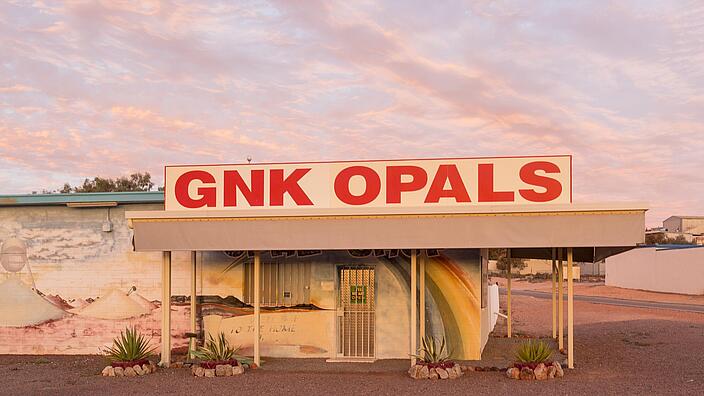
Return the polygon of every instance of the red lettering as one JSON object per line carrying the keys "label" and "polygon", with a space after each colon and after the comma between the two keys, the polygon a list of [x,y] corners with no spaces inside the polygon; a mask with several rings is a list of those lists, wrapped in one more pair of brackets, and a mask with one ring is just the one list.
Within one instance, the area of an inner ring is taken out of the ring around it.
{"label": "red lettering", "polygon": [[[381,187],[381,181],[379,175],[371,168],[363,166],[352,166],[342,170],[336,177],[334,183],[334,187],[335,193],[338,199],[343,202],[350,205],[364,205],[374,200],[379,195]],[[362,176],[365,181],[365,189],[363,193],[359,195],[353,195],[349,189],[349,181],[354,176]]]}
{"label": "red lettering", "polygon": [[536,171],[542,171],[546,173],[560,173],[559,167],[554,163],[543,161],[537,161],[525,164],[520,171],[520,177],[522,181],[528,184],[544,188],[546,191],[542,192],[538,192],[533,189],[520,189],[519,192],[524,199],[534,202],[547,202],[556,199],[562,192],[562,184],[557,180],[553,178],[543,176],[536,174]]}
{"label": "red lettering", "polygon": [[244,197],[250,206],[264,206],[264,170],[252,170],[250,174],[251,188],[247,185],[237,170],[224,171],[224,207],[233,207],[237,206],[237,190],[241,191]]}
{"label": "red lettering", "polygon": [[493,164],[478,164],[478,202],[514,202],[514,191],[494,191],[494,179]]}
{"label": "red lettering", "polygon": [[274,169],[270,170],[270,206],[283,206],[284,200],[284,194],[288,193],[297,205],[314,205],[302,189],[298,183],[302,177],[308,173],[312,168],[306,168],[304,169],[295,169],[288,177],[284,178],[284,169]]}
{"label": "red lettering", "polygon": [[[404,192],[417,191],[423,188],[427,182],[427,174],[423,168],[416,166],[387,166],[386,171],[386,203],[401,203],[401,193]],[[409,175],[413,178],[408,182],[402,182],[402,175]]]}
{"label": "red lettering", "polygon": [[192,199],[189,193],[189,187],[192,181],[198,180],[204,183],[215,183],[215,178],[210,173],[203,171],[190,171],[181,175],[176,181],[174,190],[176,199],[182,206],[190,209],[204,207],[202,206],[215,207],[216,205],[216,187],[198,187],[197,192],[201,197],[198,199]]}
{"label": "red lettering", "polygon": [[[441,198],[454,198],[456,202],[470,202],[470,198],[468,193],[457,168],[453,163],[449,165],[440,165],[430,187],[427,195],[425,199],[425,203],[438,203]],[[446,190],[445,185],[449,180],[450,189]]]}

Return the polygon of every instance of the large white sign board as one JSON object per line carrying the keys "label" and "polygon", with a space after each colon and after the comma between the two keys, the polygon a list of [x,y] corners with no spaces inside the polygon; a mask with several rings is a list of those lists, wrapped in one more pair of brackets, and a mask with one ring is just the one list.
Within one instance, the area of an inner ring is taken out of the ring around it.
{"label": "large white sign board", "polygon": [[408,209],[409,213],[420,213],[425,208],[452,208],[486,205],[518,205],[563,204],[571,202],[571,155],[556,156],[438,159],[252,164],[230,165],[199,165],[165,166],[165,207],[167,211],[228,211],[264,209],[283,215],[305,208],[308,213],[333,209],[337,212],[344,212],[346,208],[356,208],[355,213],[369,209],[369,213],[382,213],[391,207],[396,214],[400,209]]}

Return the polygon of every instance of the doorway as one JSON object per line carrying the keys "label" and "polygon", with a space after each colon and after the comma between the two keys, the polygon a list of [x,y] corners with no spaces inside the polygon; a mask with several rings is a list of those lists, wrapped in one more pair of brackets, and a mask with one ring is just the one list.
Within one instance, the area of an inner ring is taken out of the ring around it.
{"label": "doorway", "polygon": [[337,327],[337,356],[345,358],[375,358],[375,271],[373,267],[365,266],[342,266],[338,268],[338,272]]}

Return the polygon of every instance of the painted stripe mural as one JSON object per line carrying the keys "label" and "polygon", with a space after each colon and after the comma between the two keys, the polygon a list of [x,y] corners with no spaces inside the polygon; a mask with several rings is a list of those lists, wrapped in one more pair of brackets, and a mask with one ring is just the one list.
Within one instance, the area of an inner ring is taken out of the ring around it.
{"label": "painted stripe mural", "polygon": [[[426,267],[427,280],[426,284],[435,301],[435,307],[443,322],[444,334],[453,349],[453,355],[459,359],[480,359],[480,310],[481,304],[478,283],[480,277],[478,261],[476,265],[471,265],[467,261],[453,259],[444,254],[438,257],[431,257]],[[440,333],[431,326],[431,334]]]}

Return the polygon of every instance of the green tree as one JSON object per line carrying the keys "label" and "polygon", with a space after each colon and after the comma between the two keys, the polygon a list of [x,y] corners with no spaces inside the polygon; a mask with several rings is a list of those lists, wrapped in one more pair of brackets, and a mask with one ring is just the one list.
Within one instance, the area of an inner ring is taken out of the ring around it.
{"label": "green tree", "polygon": [[682,245],[693,244],[693,242],[689,242],[683,235],[679,235],[673,238],[668,237],[665,233],[659,232],[655,233],[650,233],[645,235],[645,245],[652,245],[661,244],[659,245],[668,244],[673,244]]}
{"label": "green tree", "polygon": [[118,192],[141,191],[149,191],[155,186],[151,180],[151,176],[149,172],[139,172],[126,176],[119,177],[115,179],[109,178],[94,177],[93,179],[85,179],[82,185],[72,187],[69,183],[65,183],[63,187],[56,191],[63,193]]}
{"label": "green tree", "polygon": [[496,249],[489,249],[489,259],[496,260],[497,262],[497,269],[502,271],[506,271],[510,262],[511,268],[519,270],[525,268],[526,264],[526,260],[519,258],[507,258],[508,253],[508,249],[502,248],[498,248]]}

